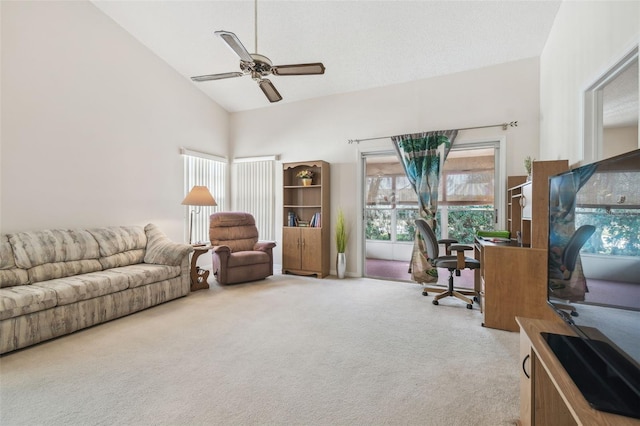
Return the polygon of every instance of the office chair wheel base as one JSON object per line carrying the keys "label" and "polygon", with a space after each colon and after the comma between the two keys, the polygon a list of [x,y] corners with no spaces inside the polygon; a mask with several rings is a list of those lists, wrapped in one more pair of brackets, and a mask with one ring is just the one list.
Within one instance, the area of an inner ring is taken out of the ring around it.
{"label": "office chair wheel base", "polygon": [[477,296],[474,296],[473,299],[474,302],[478,303],[479,301]]}
{"label": "office chair wheel base", "polygon": [[428,296],[428,292],[426,290],[422,292],[423,297],[424,296]]}
{"label": "office chair wheel base", "polygon": [[472,304],[468,304],[466,305],[467,309],[473,309],[473,305]]}
{"label": "office chair wheel base", "polygon": [[580,314],[576,311],[572,311],[571,310],[570,315],[574,317],[578,317],[579,315]]}
{"label": "office chair wheel base", "polygon": [[436,300],[434,300],[432,301],[433,305],[437,305],[440,303]]}

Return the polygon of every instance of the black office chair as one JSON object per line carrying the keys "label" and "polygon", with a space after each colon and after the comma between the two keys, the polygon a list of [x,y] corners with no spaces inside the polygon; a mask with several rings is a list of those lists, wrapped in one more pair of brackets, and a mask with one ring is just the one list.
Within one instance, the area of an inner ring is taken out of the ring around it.
{"label": "black office chair", "polygon": [[[440,299],[449,296],[455,297],[467,303],[467,309],[473,309],[473,300],[465,296],[475,296],[475,292],[466,290],[454,289],[454,272],[457,276],[462,269],[476,269],[480,267],[480,263],[478,260],[464,256],[464,251],[473,249],[471,246],[458,244],[456,240],[449,239],[443,240],[437,240],[435,233],[424,219],[418,218],[416,221],[416,225],[425,243],[426,251],[425,256],[431,260],[433,266],[447,269],[450,273],[448,281],[448,286],[447,290],[435,296],[432,302],[434,305],[438,305]],[[445,244],[446,256],[439,256],[439,243]],[[450,255],[451,251],[455,251],[457,255]],[[422,295],[427,295],[425,290]]]}
{"label": "black office chair", "polygon": [[[554,269],[549,271],[549,283],[551,290],[553,296],[553,290],[558,290],[565,287],[565,283],[570,280],[577,263],[578,256],[583,246],[593,234],[596,228],[592,225],[583,225],[577,229],[568,241],[561,255],[561,268]],[[578,316],[578,312],[574,306],[564,303],[551,302],[558,308],[569,311],[572,316]]]}

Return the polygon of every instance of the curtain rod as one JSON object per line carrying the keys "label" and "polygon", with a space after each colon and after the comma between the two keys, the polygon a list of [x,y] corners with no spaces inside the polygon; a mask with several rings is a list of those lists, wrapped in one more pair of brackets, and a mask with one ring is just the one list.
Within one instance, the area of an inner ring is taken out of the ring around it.
{"label": "curtain rod", "polygon": [[[507,122],[499,124],[482,126],[472,127],[457,129],[459,131],[468,130],[497,127],[502,127],[502,130],[506,130],[510,127],[517,127],[519,121],[512,121],[507,123]],[[377,137],[361,139],[349,139],[348,142],[349,144],[358,143],[365,141],[384,139],[391,138],[394,136],[386,136],[384,137]]]}

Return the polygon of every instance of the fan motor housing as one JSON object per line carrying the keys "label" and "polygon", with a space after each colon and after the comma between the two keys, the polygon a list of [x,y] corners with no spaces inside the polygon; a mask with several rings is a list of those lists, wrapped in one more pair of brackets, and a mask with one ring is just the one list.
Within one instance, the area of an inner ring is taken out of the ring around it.
{"label": "fan motor housing", "polygon": [[270,75],[272,72],[272,63],[268,57],[258,54],[250,54],[254,61],[251,63],[243,61],[240,62],[240,67],[242,71],[246,73],[255,72],[263,76]]}

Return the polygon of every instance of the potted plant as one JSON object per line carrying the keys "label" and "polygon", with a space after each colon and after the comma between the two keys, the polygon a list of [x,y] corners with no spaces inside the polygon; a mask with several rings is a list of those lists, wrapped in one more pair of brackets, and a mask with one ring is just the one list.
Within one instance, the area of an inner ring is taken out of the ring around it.
{"label": "potted plant", "polygon": [[302,185],[305,186],[310,186],[312,182],[312,179],[314,174],[312,170],[303,170],[299,171],[296,175],[297,178],[301,179]]}
{"label": "potted plant", "polygon": [[335,228],[335,233],[337,254],[337,258],[336,269],[338,278],[344,278],[346,269],[346,253],[347,237],[345,220],[343,211],[340,209],[338,209]]}
{"label": "potted plant", "polygon": [[527,173],[527,181],[531,180],[532,174],[532,169],[533,161],[536,161],[531,156],[527,156],[524,160],[524,166]]}

